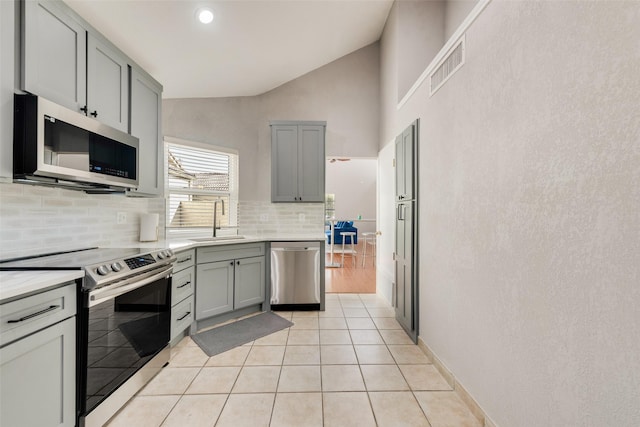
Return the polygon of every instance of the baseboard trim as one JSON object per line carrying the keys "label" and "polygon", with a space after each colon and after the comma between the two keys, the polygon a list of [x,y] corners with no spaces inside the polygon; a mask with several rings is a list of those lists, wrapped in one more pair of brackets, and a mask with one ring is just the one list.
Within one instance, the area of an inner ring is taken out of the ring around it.
{"label": "baseboard trim", "polygon": [[463,385],[455,378],[455,376],[436,355],[424,341],[421,337],[418,337],[418,346],[425,354],[454,391],[457,393],[460,398],[468,407],[474,416],[486,427],[497,427],[497,425],[489,418],[485,412]]}

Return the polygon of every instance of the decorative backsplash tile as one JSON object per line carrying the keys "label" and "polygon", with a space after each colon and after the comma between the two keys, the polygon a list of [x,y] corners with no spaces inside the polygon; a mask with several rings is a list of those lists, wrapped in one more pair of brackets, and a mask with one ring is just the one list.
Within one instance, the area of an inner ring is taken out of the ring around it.
{"label": "decorative backsplash tile", "polygon": [[[159,237],[163,239],[164,227],[164,199],[133,198],[120,195],[90,195],[83,192],[18,184],[4,184],[0,185],[0,259],[65,250],[99,246],[130,246],[139,242],[139,218],[142,213],[160,213]],[[126,221],[122,224],[117,224],[117,215],[120,211],[126,214]]]}
{"label": "decorative backsplash tile", "polygon": [[320,203],[272,203],[264,201],[240,201],[238,207],[238,218],[239,234],[246,235],[303,235],[316,234],[321,235],[324,231],[324,204]]}
{"label": "decorative backsplash tile", "polygon": [[[165,215],[165,198],[138,198],[119,195],[90,195],[83,192],[19,184],[0,183],[0,259],[91,247],[104,247],[131,246],[139,243],[140,213],[159,213],[159,239],[164,239]],[[259,201],[240,201],[238,207],[238,234],[261,236],[286,235],[321,235],[324,230],[324,204],[314,203],[274,203]],[[117,215],[122,212],[126,214],[126,223],[117,224]]]}

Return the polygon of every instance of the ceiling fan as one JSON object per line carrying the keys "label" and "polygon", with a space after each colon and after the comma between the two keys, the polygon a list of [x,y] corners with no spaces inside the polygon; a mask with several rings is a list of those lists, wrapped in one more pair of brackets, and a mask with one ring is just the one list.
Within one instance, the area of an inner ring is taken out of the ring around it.
{"label": "ceiling fan", "polygon": [[337,161],[348,161],[351,159],[347,158],[333,158],[329,160],[331,164],[332,163],[335,163]]}

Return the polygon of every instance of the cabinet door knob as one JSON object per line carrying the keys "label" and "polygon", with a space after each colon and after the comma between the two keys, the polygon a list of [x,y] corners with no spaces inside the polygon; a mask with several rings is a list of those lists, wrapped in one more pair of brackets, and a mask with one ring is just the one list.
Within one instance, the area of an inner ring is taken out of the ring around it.
{"label": "cabinet door knob", "polygon": [[97,111],[94,111],[90,113],[91,116],[96,117],[97,117],[98,114]]}
{"label": "cabinet door knob", "polygon": [[87,114],[88,110],[88,109],[86,105],[82,107],[81,106],[80,111],[81,111],[85,113],[85,115]]}
{"label": "cabinet door knob", "polygon": [[230,265],[234,265],[234,262],[232,261],[231,260]]}
{"label": "cabinet door knob", "polygon": [[236,265],[240,265],[240,261],[236,261]]}

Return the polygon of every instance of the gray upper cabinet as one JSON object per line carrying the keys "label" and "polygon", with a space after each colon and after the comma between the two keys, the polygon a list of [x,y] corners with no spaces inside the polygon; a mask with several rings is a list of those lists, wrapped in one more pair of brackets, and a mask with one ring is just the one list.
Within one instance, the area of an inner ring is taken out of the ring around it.
{"label": "gray upper cabinet", "polygon": [[22,90],[41,96],[75,111],[81,111],[105,124],[126,132],[128,128],[128,76],[127,57],[91,29],[78,17],[58,2],[40,1],[23,1],[23,71]]}
{"label": "gray upper cabinet", "polygon": [[23,52],[22,89],[28,92],[39,95],[75,111],[79,111],[86,106],[86,29],[76,20],[62,11],[58,3],[46,1],[24,1],[20,3],[23,7],[22,48]]}
{"label": "gray upper cabinet", "polygon": [[130,126],[129,133],[139,139],[139,185],[137,190],[130,193],[133,195],[162,196],[164,187],[164,154],[161,133],[161,119],[162,87],[154,80],[141,70],[131,67]]}
{"label": "gray upper cabinet", "polygon": [[88,33],[87,42],[87,90],[88,114],[96,118],[101,122],[124,132],[128,132],[128,111],[129,105],[128,82],[128,67],[127,60],[105,42]]}
{"label": "gray upper cabinet", "polygon": [[272,202],[324,202],[325,162],[325,134],[326,122],[271,122],[272,142]]}

